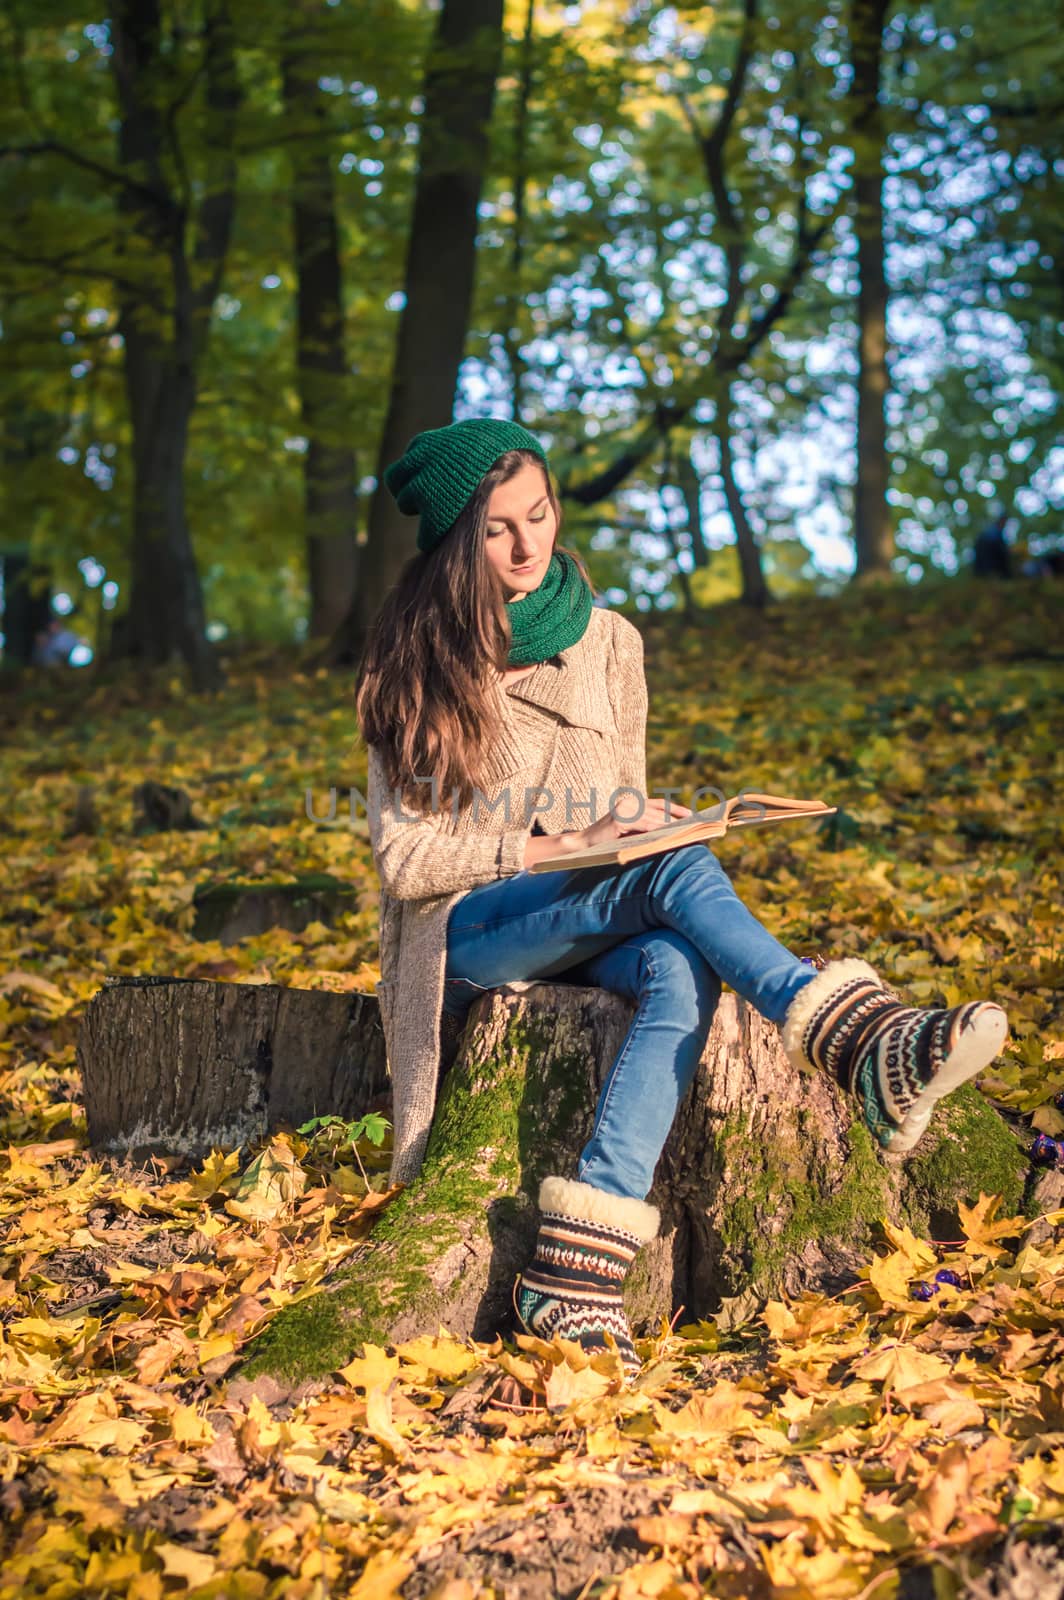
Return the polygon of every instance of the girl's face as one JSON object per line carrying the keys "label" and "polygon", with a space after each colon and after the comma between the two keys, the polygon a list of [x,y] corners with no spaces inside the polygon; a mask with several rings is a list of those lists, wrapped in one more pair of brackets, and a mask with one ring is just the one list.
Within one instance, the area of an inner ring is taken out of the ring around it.
{"label": "girl's face", "polygon": [[489,502],[485,542],[487,557],[503,583],[508,602],[535,590],[543,580],[553,548],[556,530],[556,519],[548,494],[544,471],[535,463],[527,461],[516,475],[494,489]]}

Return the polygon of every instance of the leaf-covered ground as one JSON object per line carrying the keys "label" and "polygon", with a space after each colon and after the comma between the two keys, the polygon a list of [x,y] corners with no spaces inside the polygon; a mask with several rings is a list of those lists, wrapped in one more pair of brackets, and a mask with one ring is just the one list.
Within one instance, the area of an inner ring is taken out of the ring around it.
{"label": "leaf-covered ground", "polygon": [[[280,1306],[308,1294],[364,1240],[383,1197],[367,1189],[350,1150],[290,1134],[193,1165],[159,1159],[140,1169],[87,1151],[75,1064],[77,1020],[107,974],[147,973],[370,991],[376,971],[376,885],[363,824],[344,826],[347,787],[365,788],[349,682],[270,655],[230,662],[230,687],[214,702],[189,698],[177,682],[38,675],[4,704],[0,1033],[0,1596],[392,1597],[730,1597],[1061,1596],[1064,1579],[1064,1214],[1043,1181],[1041,1217],[1000,1218],[992,1197],[973,1196],[955,1240],[923,1241],[889,1227],[863,1281],[841,1297],[768,1304],[738,1326],[699,1325],[647,1341],[641,1381],[622,1393],[610,1361],[535,1343],[465,1347],[442,1335],[389,1350],[359,1349],[327,1383],[241,1379],[240,1352]],[[1064,1133],[1052,1096],[1064,1087],[1059,811],[1062,768],[1060,590],[1055,584],[965,582],[790,603],[759,619],[732,607],[709,614],[700,633],[660,617],[647,623],[650,783],[819,795],[842,809],[826,830],[778,830],[719,846],[738,890],[778,936],[800,948],[864,956],[921,1003],[992,995],[1008,1007],[1012,1039],[981,1085],[1022,1127]],[[195,886],[232,877],[265,883],[325,870],[354,883],[358,904],[337,922],[220,945],[191,936]],[[147,777],[186,788],[204,830],[135,835],[131,791]],[[91,786],[96,831],[70,831],[77,789]],[[497,1384],[509,1374],[536,1397],[531,1410],[504,1407]],[[341,791],[337,824],[307,819],[307,790],[322,812],[330,786]],[[910,1286],[946,1267],[957,1279],[921,1303]],[[364,1151],[372,1179],[387,1157]]]}

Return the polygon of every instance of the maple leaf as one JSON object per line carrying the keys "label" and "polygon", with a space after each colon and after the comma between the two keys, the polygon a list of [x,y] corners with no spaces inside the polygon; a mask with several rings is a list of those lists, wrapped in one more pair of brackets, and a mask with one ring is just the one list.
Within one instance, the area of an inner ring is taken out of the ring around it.
{"label": "maple leaf", "polygon": [[239,1170],[241,1151],[239,1147],[227,1153],[215,1148],[198,1170],[180,1187],[192,1198],[201,1199],[208,1198],[220,1190]]}
{"label": "maple leaf", "polygon": [[420,1372],[447,1380],[456,1380],[471,1371],[477,1364],[477,1355],[442,1331],[435,1336],[425,1335],[396,1346],[396,1355],[416,1373]]}
{"label": "maple leaf", "polygon": [[1016,1217],[994,1220],[1001,1199],[999,1195],[989,1196],[981,1193],[975,1205],[970,1208],[962,1202],[958,1202],[958,1214],[966,1240],[965,1251],[969,1254],[986,1256],[994,1260],[1006,1252],[996,1243],[997,1239],[1020,1236],[1030,1225],[1026,1218]]}
{"label": "maple leaf", "polygon": [[4,1176],[9,1182],[52,1183],[52,1178],[43,1169],[79,1149],[81,1143],[75,1139],[56,1140],[50,1144],[40,1143],[19,1146],[9,1145],[5,1153],[9,1164]]}
{"label": "maple leaf", "polygon": [[913,1258],[902,1250],[898,1250],[888,1257],[874,1257],[868,1267],[868,1279],[885,1305],[911,1309],[912,1301],[910,1286],[914,1273]]}
{"label": "maple leaf", "polygon": [[904,1391],[945,1375],[950,1371],[949,1363],[937,1355],[917,1350],[913,1346],[900,1343],[893,1343],[882,1346],[854,1364],[853,1370],[858,1377],[881,1382],[884,1392],[892,1390],[904,1399]]}
{"label": "maple leaf", "polygon": [[912,1275],[919,1276],[926,1267],[934,1265],[936,1258],[934,1250],[925,1242],[917,1238],[907,1226],[897,1226],[884,1219],[881,1224],[888,1238],[897,1251],[902,1252],[911,1263],[913,1270]]}
{"label": "maple leaf", "polygon": [[249,1165],[239,1182],[235,1197],[225,1202],[225,1211],[245,1221],[268,1222],[285,1213],[306,1188],[306,1175],[286,1138],[278,1135]]}
{"label": "maple leaf", "polygon": [[829,1463],[812,1455],[803,1460],[803,1465],[812,1482],[812,1488],[799,1485],[778,1492],[771,1503],[782,1507],[796,1517],[810,1520],[818,1526],[826,1539],[832,1538],[835,1520],[844,1512],[861,1503],[865,1492],[860,1478],[850,1463],[846,1463],[837,1475]]}
{"label": "maple leaf", "polygon": [[281,1438],[280,1425],[274,1420],[269,1411],[257,1395],[253,1395],[249,1403],[246,1414],[235,1431],[242,1452],[248,1461],[256,1464],[268,1461]]}
{"label": "maple leaf", "polygon": [[888,1512],[881,1516],[874,1515],[867,1511],[843,1513],[836,1519],[835,1532],[849,1545],[858,1550],[898,1553],[912,1548],[920,1542],[912,1525],[905,1515]]}
{"label": "maple leaf", "polygon": [[40,1438],[52,1444],[69,1443],[101,1449],[112,1447],[124,1452],[132,1451],[144,1438],[147,1430],[142,1424],[120,1416],[116,1403],[106,1392],[98,1391],[77,1395],[42,1432]]}
{"label": "maple leaf", "polygon": [[970,1495],[970,1468],[969,1453],[962,1445],[955,1443],[945,1448],[937,1458],[928,1481],[917,1495],[913,1513],[931,1536],[944,1536],[961,1506],[966,1505]]}
{"label": "maple leaf", "polygon": [[37,974],[25,971],[15,970],[0,975],[0,996],[7,995],[19,989],[23,989],[34,995],[42,1002],[47,1002],[47,1009],[51,1015],[58,1017],[64,1013],[73,1002],[60,988],[49,980]]}
{"label": "maple leaf", "polygon": [[188,1405],[177,1405],[170,1420],[173,1436],[177,1443],[183,1445],[207,1445],[213,1443],[216,1437],[214,1428],[208,1419]]}
{"label": "maple leaf", "polygon": [[372,1388],[386,1389],[399,1372],[400,1366],[398,1355],[388,1355],[382,1348],[366,1342],[363,1346],[363,1355],[352,1360],[346,1367],[339,1369],[339,1375],[353,1387],[368,1390]]}
{"label": "maple leaf", "polygon": [[165,1575],[182,1580],[189,1588],[197,1588],[212,1582],[217,1574],[217,1564],[213,1556],[197,1551],[186,1545],[168,1542],[153,1545],[153,1552],[162,1562]]}
{"label": "maple leaf", "polygon": [[748,1393],[729,1380],[721,1380],[710,1393],[697,1392],[677,1412],[671,1412],[655,1403],[655,1413],[662,1434],[697,1439],[709,1439],[755,1427],[761,1419],[747,1404]]}
{"label": "maple leaf", "polygon": [[132,1587],[153,1569],[146,1567],[148,1552],[131,1547],[92,1552],[84,1572],[85,1593],[102,1593],[122,1589],[128,1592],[135,1592]]}
{"label": "maple leaf", "polygon": [[637,1563],[623,1571],[615,1590],[616,1600],[697,1600],[698,1591],[694,1585],[678,1580],[673,1562],[669,1558],[655,1561]]}
{"label": "maple leaf", "polygon": [[566,1362],[561,1362],[551,1367],[545,1382],[546,1403],[549,1411],[561,1410],[580,1401],[598,1399],[608,1391],[613,1384],[612,1380],[589,1365],[576,1370]]}
{"label": "maple leaf", "polygon": [[[791,1600],[852,1600],[867,1589],[870,1569],[869,1557],[847,1550],[825,1550],[807,1555],[801,1540],[791,1535],[775,1546],[766,1547],[762,1553],[762,1560],[774,1589]],[[876,1600],[889,1600],[897,1593],[898,1575],[894,1573],[876,1586]]]}

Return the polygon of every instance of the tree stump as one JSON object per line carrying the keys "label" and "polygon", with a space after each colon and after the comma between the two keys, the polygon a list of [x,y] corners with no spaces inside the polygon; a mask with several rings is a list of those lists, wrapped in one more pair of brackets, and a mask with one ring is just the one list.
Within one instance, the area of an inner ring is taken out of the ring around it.
{"label": "tree stump", "polygon": [[282,1126],[295,1127],[312,1116],[334,1113],[351,1119],[384,1102],[389,1090],[383,1034],[375,996],[176,978],[137,977],[109,979],[87,1008],[78,1033],[77,1062],[82,1078],[90,1145],[140,1159],[153,1152],[205,1156],[214,1148],[230,1149],[253,1142]]}
{"label": "tree stump", "polygon": [[[778,1029],[731,992],[720,1001],[695,1081],[677,1115],[649,1198],[662,1208],[662,1234],[641,1252],[628,1288],[628,1306],[636,1332],[652,1330],[681,1306],[686,1320],[706,1316],[743,1293],[836,1289],[853,1280],[885,1216],[937,1238],[957,1238],[957,1202],[998,1192],[1008,1212],[1021,1204],[1027,1159],[1009,1126],[971,1085],[940,1106],[919,1148],[906,1159],[883,1156],[854,1115],[854,1106],[826,1076],[795,1072],[782,1051]],[[571,1175],[591,1128],[598,1092],[634,1016],[634,1002],[604,990],[546,980],[503,986],[477,999],[460,1028],[446,1027],[440,1100],[423,1172],[386,1210],[372,1237],[317,1296],[285,1309],[250,1347],[251,1369],[312,1377],[344,1365],[359,1342],[390,1343],[443,1327],[484,1339],[510,1327],[512,1283],[533,1250],[539,1182],[549,1172]],[[142,1157],[153,1151],[206,1156],[330,1112],[349,1118],[388,1104],[384,1041],[375,997],[171,978],[110,979],[87,1010],[77,1041],[90,1141],[95,1148]]]}
{"label": "tree stump", "polygon": [[215,939],[224,946],[277,927],[298,933],[316,920],[330,926],[345,912],[358,908],[359,891],[329,874],[306,875],[293,882],[251,885],[233,881],[204,885],[196,889],[193,899],[194,912],[193,933],[200,940]]}
{"label": "tree stump", "polygon": [[192,812],[190,799],[186,792],[176,787],[162,784],[148,779],[133,790],[133,830],[134,834],[171,830],[204,830],[210,825],[195,817]]}
{"label": "tree stump", "polygon": [[[853,1103],[822,1075],[797,1073],[786,1060],[777,1028],[733,993],[721,1000],[695,1081],[678,1113],[649,1198],[662,1209],[662,1234],[639,1254],[625,1297],[636,1333],[654,1331],[682,1305],[684,1321],[714,1313],[731,1297],[812,1288],[834,1290],[853,1280],[885,1217],[937,1238],[958,1238],[957,1205],[984,1192],[1002,1194],[1006,1213],[1020,1205],[1027,1161],[1008,1125],[971,1085],[940,1106],[918,1149],[906,1158],[884,1156],[855,1116]],[[453,1046],[422,1174],[386,1209],[371,1239],[317,1296],[285,1309],[250,1347],[247,1371],[316,1377],[345,1364],[362,1341],[389,1344],[442,1327],[486,1340],[510,1328],[513,1282],[534,1248],[538,1183],[548,1173],[574,1174],[576,1158],[590,1131],[597,1094],[635,1013],[632,1001],[599,989],[546,981],[500,987],[476,999]]]}

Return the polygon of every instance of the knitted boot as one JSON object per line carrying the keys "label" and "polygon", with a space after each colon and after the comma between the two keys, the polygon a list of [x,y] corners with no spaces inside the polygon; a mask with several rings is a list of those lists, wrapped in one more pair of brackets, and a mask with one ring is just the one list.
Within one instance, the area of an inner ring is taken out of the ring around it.
{"label": "knitted boot", "polygon": [[905,1005],[864,960],[849,958],[830,962],[794,997],[782,1025],[782,1044],[793,1066],[824,1069],[859,1100],[867,1127],[883,1148],[895,1154],[911,1150],[927,1127],[935,1102],[967,1081],[998,1054],[1008,1035],[1007,1015],[998,1004],[976,1000],[948,1009],[919,1009]]}
{"label": "knitted boot", "polygon": [[608,1331],[615,1340],[626,1372],[633,1376],[640,1368],[621,1294],[629,1266],[641,1245],[658,1234],[659,1211],[638,1198],[617,1196],[578,1181],[552,1176],[542,1180],[539,1197],[541,1219],[534,1258],[517,1283],[514,1302],[524,1330],[547,1341],[559,1336],[579,1342],[586,1351],[607,1350],[605,1335]]}

